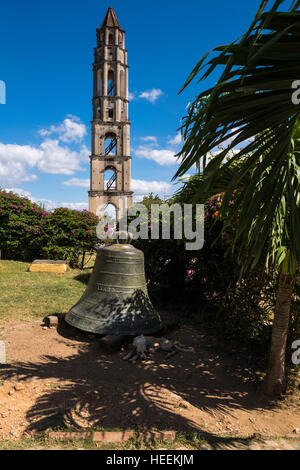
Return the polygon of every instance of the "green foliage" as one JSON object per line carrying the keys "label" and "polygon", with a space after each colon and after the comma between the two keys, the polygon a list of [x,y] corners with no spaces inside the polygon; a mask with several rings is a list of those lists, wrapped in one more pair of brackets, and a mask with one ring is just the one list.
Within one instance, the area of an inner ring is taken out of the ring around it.
{"label": "green foliage", "polygon": [[98,221],[97,217],[87,211],[78,211],[65,208],[57,208],[54,212],[47,215],[43,229],[41,240],[43,244],[41,248],[41,252],[42,256],[51,259],[68,259],[74,267],[76,266],[80,253],[93,250],[95,245],[99,242],[96,235],[96,228]]}
{"label": "green foliage", "polygon": [[57,209],[53,212],[47,212],[41,207],[27,199],[5,191],[0,191],[0,247],[3,258],[24,261],[32,261],[37,258],[67,259],[74,267],[77,263],[80,253],[93,250],[95,244],[100,242],[96,236],[97,217],[87,211],[79,211],[63,208]]}
{"label": "green foliage", "polygon": [[216,334],[225,339],[253,348],[259,353],[266,353],[271,334],[271,321],[274,308],[277,282],[277,273],[268,273],[260,272],[258,268],[246,275],[240,277],[241,268],[237,260],[237,256],[232,249],[232,242],[234,235],[234,227],[229,230],[223,231],[223,222],[220,216],[223,197],[222,193],[208,200],[205,205],[205,244],[201,250],[189,251],[185,250],[185,240],[162,240],[150,240],[151,224],[151,204],[165,204],[190,202],[189,194],[192,194],[193,186],[199,182],[201,175],[193,176],[172,201],[163,201],[152,195],[144,199],[143,204],[148,208],[149,240],[138,239],[133,242],[135,246],[143,251],[145,255],[145,265],[149,293],[153,302],[159,305],[167,303],[175,306],[179,304],[185,313],[192,316],[205,325],[212,328]]}
{"label": "green foliage", "polygon": [[[232,44],[215,48],[209,61],[207,54],[202,58],[190,75],[183,89],[197,76],[201,83],[219,67],[223,68],[216,86],[200,92],[189,107],[188,114],[184,117],[182,129],[184,142],[180,155],[182,162],[175,176],[183,176],[195,163],[203,168],[203,182],[195,191],[194,198],[205,200],[216,192],[216,183],[223,186],[224,200],[222,211],[224,223],[228,227],[239,218],[233,243],[237,250],[240,260],[244,259],[245,249],[249,255],[244,267],[252,267],[261,261],[279,266],[290,252],[291,267],[300,262],[300,223],[299,210],[300,176],[300,144],[299,131],[300,113],[299,106],[292,102],[292,82],[299,80],[300,72],[300,22],[299,1],[291,2],[291,10],[286,12],[278,11],[284,0],[274,0],[269,12],[264,11],[269,2],[265,0],[261,5],[253,22],[244,36]],[[235,190],[239,190],[235,205],[229,206],[232,195]],[[239,149],[227,162],[223,161],[232,148]],[[228,148],[219,149],[228,139],[232,140]],[[214,158],[208,161],[207,155],[214,151]],[[235,168],[231,165],[238,160],[240,164]],[[291,274],[294,269],[288,269]]]}
{"label": "green foliage", "polygon": [[278,280],[278,272],[266,273],[259,264],[254,270],[238,280],[237,282],[229,287],[222,306],[210,321],[213,320],[217,333],[227,340],[242,344],[244,348],[251,349],[252,354],[256,354],[262,357],[266,355],[271,336],[272,325]]}

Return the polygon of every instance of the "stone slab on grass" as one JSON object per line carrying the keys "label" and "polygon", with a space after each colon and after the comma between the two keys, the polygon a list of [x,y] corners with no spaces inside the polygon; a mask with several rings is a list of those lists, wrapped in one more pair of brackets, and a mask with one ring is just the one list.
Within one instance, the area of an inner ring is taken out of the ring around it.
{"label": "stone slab on grass", "polygon": [[63,260],[58,261],[46,260],[36,260],[29,266],[29,271],[33,273],[49,273],[62,274],[66,273],[69,269],[69,266],[67,261]]}
{"label": "stone slab on grass", "polygon": [[50,328],[57,327],[59,323],[59,318],[58,316],[50,315],[43,319],[44,324]]}

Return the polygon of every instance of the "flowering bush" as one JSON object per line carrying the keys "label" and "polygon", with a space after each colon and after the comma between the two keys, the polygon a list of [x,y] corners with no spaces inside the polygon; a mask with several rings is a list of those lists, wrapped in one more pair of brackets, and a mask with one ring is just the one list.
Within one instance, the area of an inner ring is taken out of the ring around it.
{"label": "flowering bush", "polygon": [[[245,277],[240,277],[240,267],[235,254],[232,250],[232,242],[234,235],[234,226],[225,232],[222,230],[223,224],[221,216],[222,194],[218,194],[206,202],[204,223],[205,229],[205,242],[202,250],[192,251],[185,251],[185,240],[162,240],[144,240],[140,239],[133,242],[137,248],[141,249],[145,255],[145,264],[149,293],[154,303],[158,304],[167,303],[173,306],[179,304],[186,314],[192,315],[208,327],[213,327],[214,333],[218,334],[224,339],[230,340],[240,345],[241,339],[245,347],[253,348],[260,354],[266,352],[271,333],[271,321],[276,289],[277,274],[265,274],[263,279],[259,268]],[[148,208],[149,224],[152,204],[170,204],[174,202],[183,204],[189,202],[176,197],[172,200],[164,201],[151,195],[141,202]]]}
{"label": "flowering bush", "polygon": [[76,265],[80,253],[92,250],[99,241],[96,236],[96,226],[99,219],[88,211],[79,211],[63,208],[57,209],[53,212],[49,212],[26,198],[0,190],[0,248],[3,258],[24,261],[32,261],[37,258],[62,259],[68,260],[72,265]]}
{"label": "flowering bush", "polygon": [[41,247],[41,256],[50,259],[68,259],[72,266],[77,266],[79,255],[84,252],[93,250],[95,245],[100,242],[96,235],[96,227],[99,219],[94,215],[86,210],[82,211],[73,210],[65,208],[58,208],[52,213],[47,214],[41,235],[42,246]]}
{"label": "flowering bush", "polygon": [[211,199],[205,206],[205,243],[202,250],[190,251],[185,250],[186,239],[174,239],[171,228],[171,240],[161,239],[151,241],[151,204],[169,205],[175,203],[174,199],[163,201],[157,196],[151,195],[143,199],[142,204],[146,206],[148,211],[148,224],[149,236],[148,240],[139,239],[134,241],[134,245],[145,253],[145,264],[149,290],[156,299],[161,300],[165,298],[181,299],[188,294],[190,302],[194,298],[204,300],[211,297],[224,296],[228,285],[228,277],[233,277],[237,264],[235,258],[230,257],[224,258],[229,246],[229,235],[225,234],[213,247],[215,232],[217,225],[222,223],[218,218],[218,209],[221,204],[221,195]]}

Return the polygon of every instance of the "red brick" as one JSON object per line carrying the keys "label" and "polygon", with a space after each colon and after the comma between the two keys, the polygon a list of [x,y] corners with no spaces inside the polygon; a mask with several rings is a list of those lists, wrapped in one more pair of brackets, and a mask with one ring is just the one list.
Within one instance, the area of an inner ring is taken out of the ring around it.
{"label": "red brick", "polygon": [[138,438],[141,440],[148,441],[152,441],[156,439],[157,439],[165,441],[175,441],[176,435],[175,431],[148,431],[150,432],[139,433]]}
{"label": "red brick", "polygon": [[134,432],[132,431],[118,431],[112,432],[105,431],[103,432],[94,432],[93,435],[93,441],[96,442],[104,442],[108,443],[117,442],[125,442],[134,437]]}
{"label": "red brick", "polygon": [[88,439],[91,435],[91,433],[89,432],[51,432],[49,433],[49,437],[50,439],[65,440],[78,440],[82,439],[84,440]]}

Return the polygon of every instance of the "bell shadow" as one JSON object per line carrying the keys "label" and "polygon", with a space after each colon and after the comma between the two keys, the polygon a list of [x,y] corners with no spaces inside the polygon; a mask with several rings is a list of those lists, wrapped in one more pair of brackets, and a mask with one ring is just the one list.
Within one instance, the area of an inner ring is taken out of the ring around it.
{"label": "bell shadow", "polygon": [[[62,318],[59,322],[57,328],[57,332],[59,336],[66,339],[82,343],[90,343],[94,340],[95,336],[94,334],[82,331],[70,325]],[[102,337],[102,335],[97,335],[98,339]]]}
{"label": "bell shadow", "polygon": [[88,285],[89,279],[90,281],[91,273],[82,273],[74,277],[74,279],[86,285]]}

